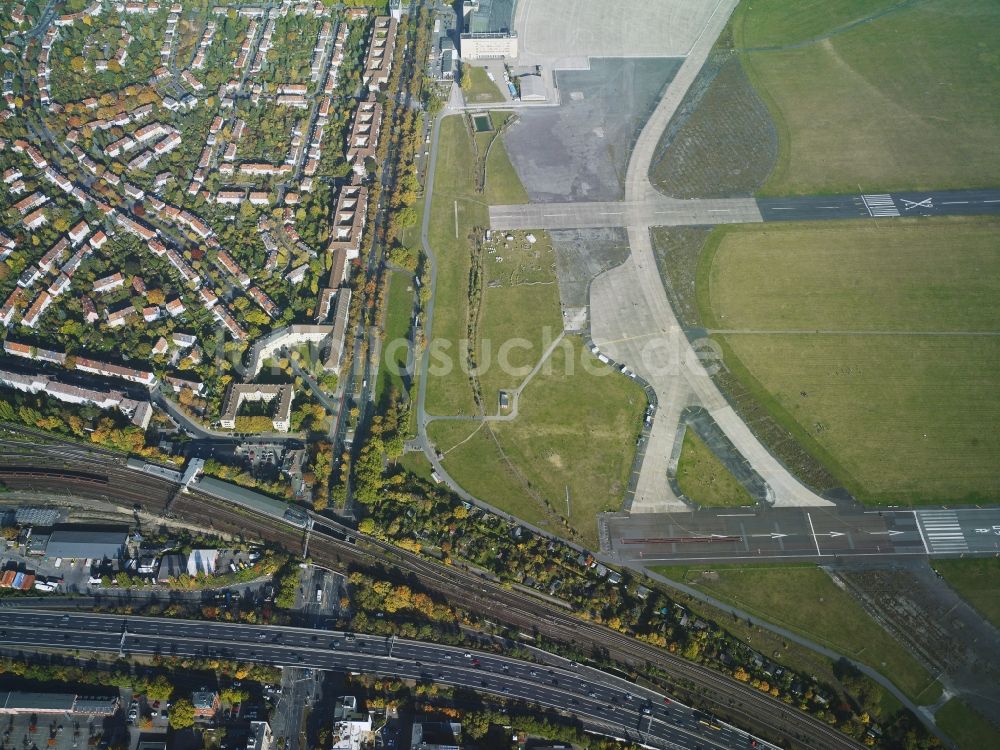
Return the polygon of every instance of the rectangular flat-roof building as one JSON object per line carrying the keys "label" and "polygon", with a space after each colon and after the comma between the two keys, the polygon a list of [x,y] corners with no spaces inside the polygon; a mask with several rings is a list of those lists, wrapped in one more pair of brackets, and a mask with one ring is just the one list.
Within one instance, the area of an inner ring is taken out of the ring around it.
{"label": "rectangular flat-roof building", "polygon": [[127,539],[127,530],[123,527],[111,529],[100,529],[81,527],[56,527],[51,532],[45,552],[47,557],[77,559],[119,559],[123,556]]}

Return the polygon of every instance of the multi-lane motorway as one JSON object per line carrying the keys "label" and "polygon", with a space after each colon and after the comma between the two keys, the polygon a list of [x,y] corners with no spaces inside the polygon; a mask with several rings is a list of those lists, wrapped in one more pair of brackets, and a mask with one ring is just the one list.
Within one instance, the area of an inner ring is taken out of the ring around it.
{"label": "multi-lane motorway", "polygon": [[50,648],[185,657],[213,657],[328,670],[362,672],[435,682],[464,687],[561,710],[578,718],[591,730],[661,748],[714,748],[773,747],[738,729],[657,693],[612,675],[556,657],[541,655],[548,663],[535,663],[463,648],[388,637],[286,627],[216,623],[167,619],[11,609],[0,610],[0,638],[5,647]]}
{"label": "multi-lane motorway", "polygon": [[765,559],[810,560],[822,563],[844,558],[873,559],[883,557],[970,556],[1000,555],[1000,508],[950,509],[946,508],[866,510],[862,508],[770,508],[748,507],[683,513],[612,515],[601,517],[601,537],[610,553],[624,563],[641,565],[682,562],[742,562]]}
{"label": "multi-lane motorway", "polygon": [[[807,748],[856,748],[854,740],[803,712],[716,671],[604,627],[582,620],[560,606],[508,588],[455,566],[447,567],[351,530],[351,540],[346,542],[343,528],[324,518],[324,524],[337,527],[327,531],[319,524],[309,534],[309,553],[318,564],[340,568],[347,564],[391,565],[419,578],[423,586],[490,619],[558,641],[574,643],[580,650],[599,649],[615,662],[634,669],[653,669],[670,676],[674,686],[746,726],[755,727],[791,746]],[[231,505],[211,496],[198,493],[176,495],[169,512],[206,528],[267,540],[289,549],[300,549],[303,541],[301,530]],[[85,466],[91,472],[106,472],[109,476],[126,470],[106,451],[92,451],[80,457],[81,447],[54,440],[50,443],[9,443],[22,446],[17,460],[22,463],[27,459],[66,471]],[[165,513],[165,500],[145,488],[137,494],[118,488],[114,493],[140,503],[147,512]],[[92,491],[67,475],[61,480],[80,494],[108,498],[104,487]],[[145,482],[153,482],[156,477],[140,475]]]}

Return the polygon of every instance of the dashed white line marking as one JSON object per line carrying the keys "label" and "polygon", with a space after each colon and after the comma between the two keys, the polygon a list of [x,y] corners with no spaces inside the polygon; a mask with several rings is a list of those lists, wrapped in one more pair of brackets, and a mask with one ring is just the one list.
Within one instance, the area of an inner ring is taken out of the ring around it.
{"label": "dashed white line marking", "polygon": [[967,204],[971,201],[953,201],[947,202],[943,201],[941,205],[950,205]]}
{"label": "dashed white line marking", "polygon": [[795,210],[794,207],[773,207],[772,210]]}
{"label": "dashed white line marking", "polygon": [[988,200],[984,200],[983,203],[1000,203],[1000,199],[990,199]]}

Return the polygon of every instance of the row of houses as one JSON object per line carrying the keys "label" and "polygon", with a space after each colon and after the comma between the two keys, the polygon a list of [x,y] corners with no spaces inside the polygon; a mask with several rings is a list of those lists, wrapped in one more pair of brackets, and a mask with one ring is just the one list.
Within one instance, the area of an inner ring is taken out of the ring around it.
{"label": "row of houses", "polygon": [[152,416],[152,404],[148,401],[131,400],[124,392],[111,390],[104,391],[60,382],[47,375],[39,374],[26,375],[0,368],[0,385],[26,393],[35,394],[41,393],[64,402],[76,404],[89,404],[104,410],[117,409],[127,416],[133,424],[143,429],[147,427]]}

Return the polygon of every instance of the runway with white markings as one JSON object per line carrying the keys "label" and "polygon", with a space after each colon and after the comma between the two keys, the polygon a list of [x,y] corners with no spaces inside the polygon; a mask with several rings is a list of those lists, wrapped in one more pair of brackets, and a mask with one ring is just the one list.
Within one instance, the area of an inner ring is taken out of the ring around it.
{"label": "runway with white markings", "polygon": [[659,514],[609,514],[599,519],[605,550],[624,562],[655,564],[691,562],[747,562],[771,559],[829,561],[845,558],[872,559],[883,557],[944,557],[1000,555],[1000,508],[876,510],[832,508],[764,508],[748,507]]}

